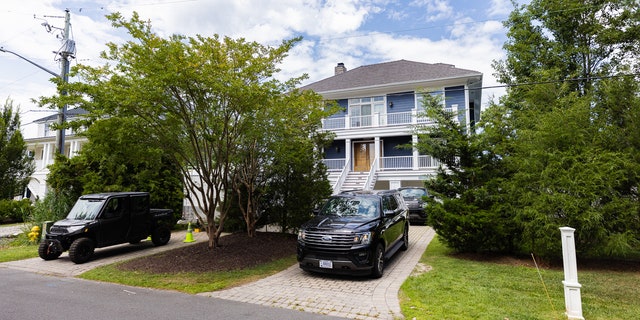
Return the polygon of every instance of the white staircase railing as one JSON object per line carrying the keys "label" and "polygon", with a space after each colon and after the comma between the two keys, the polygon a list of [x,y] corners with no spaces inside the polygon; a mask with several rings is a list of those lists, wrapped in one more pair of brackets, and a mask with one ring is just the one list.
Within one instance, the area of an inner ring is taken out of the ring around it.
{"label": "white staircase railing", "polygon": [[366,181],[365,180],[364,190],[371,190],[373,189],[373,185],[375,182],[374,178],[378,170],[379,166],[379,158],[376,158],[373,162]]}
{"label": "white staircase railing", "polygon": [[342,171],[341,172],[339,177],[336,182],[333,186],[333,194],[335,194],[339,193],[342,186],[346,178],[349,171],[351,159],[348,159],[345,164]]}

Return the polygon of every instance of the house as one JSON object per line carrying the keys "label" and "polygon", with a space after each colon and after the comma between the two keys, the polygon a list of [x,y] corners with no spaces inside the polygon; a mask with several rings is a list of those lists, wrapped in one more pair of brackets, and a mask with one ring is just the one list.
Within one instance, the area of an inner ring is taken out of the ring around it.
{"label": "house", "polygon": [[[57,131],[51,129],[51,125],[57,123],[58,119],[57,113],[34,121],[37,126],[37,132],[36,137],[25,139],[28,152],[34,157],[35,169],[28,184],[24,197],[34,200],[38,198],[43,199],[47,191],[46,177],[49,172],[48,165],[53,164],[54,160],[54,155],[58,152],[56,138]],[[64,152],[67,157],[73,157],[81,150],[82,146],[86,141],[86,137],[77,136],[73,130],[67,129],[65,132],[65,141]],[[82,114],[88,113],[83,109],[78,108],[67,110],[65,114],[66,118],[70,119]]]}
{"label": "house", "polygon": [[[458,68],[448,64],[438,63],[433,64],[401,60],[363,66],[350,70],[341,62],[336,66],[334,76],[306,85],[302,90],[313,90],[328,100],[336,101],[344,110],[323,120],[322,129],[333,132],[336,136],[330,147],[324,150],[326,164],[335,193],[348,189],[391,189],[403,186],[421,186],[424,180],[435,173],[439,163],[428,155],[419,154],[414,148],[401,148],[417,141],[417,137],[414,133],[414,125],[429,124],[430,120],[421,115],[421,98],[424,92],[444,95],[443,108],[458,111],[458,121],[470,127],[480,118],[482,76],[480,72]],[[36,168],[28,187],[33,198],[46,196],[46,185],[47,165],[52,164],[56,148],[55,132],[49,129],[51,124],[57,121],[57,115],[38,119],[38,137],[26,140],[28,149],[35,156]],[[81,148],[86,139],[67,129],[65,152],[68,157],[73,157]],[[68,110],[67,117],[73,117],[83,112],[82,108]],[[185,202],[184,213],[192,213],[193,209]]]}
{"label": "house", "polygon": [[480,118],[482,76],[480,72],[458,68],[449,64],[437,63],[433,64],[402,60],[395,61],[362,66],[349,71],[343,63],[338,63],[334,70],[334,76],[304,86],[302,90],[312,90],[323,96],[325,100],[336,101],[343,110],[323,120],[322,129],[336,134],[333,143],[324,150],[325,157],[324,161],[329,171],[329,178],[336,193],[348,189],[391,189],[406,186],[422,186],[424,180],[434,173],[440,164],[428,155],[421,154],[413,147],[402,147],[418,141],[414,131],[415,124],[428,125],[431,121],[420,114],[422,110],[421,98],[423,94],[440,94],[444,96],[443,107],[458,112],[457,121],[470,127]]}

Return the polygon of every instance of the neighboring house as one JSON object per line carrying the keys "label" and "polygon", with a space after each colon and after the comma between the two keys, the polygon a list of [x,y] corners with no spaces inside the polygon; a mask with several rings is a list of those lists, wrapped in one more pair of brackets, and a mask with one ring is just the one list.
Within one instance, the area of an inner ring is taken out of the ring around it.
{"label": "neighboring house", "polygon": [[[57,113],[34,121],[37,125],[37,137],[25,139],[28,152],[34,156],[35,164],[35,170],[30,180],[24,195],[33,200],[37,198],[44,198],[47,191],[46,177],[49,172],[48,165],[53,164],[54,160],[54,155],[58,152],[56,144],[56,137],[57,131],[51,129],[51,125],[57,123]],[[77,155],[83,144],[87,141],[85,137],[76,136],[75,132],[70,129],[65,129],[65,143],[64,152],[67,157],[72,157]],[[88,113],[83,109],[71,109],[66,111],[66,118],[71,119],[81,114]]]}
{"label": "neighboring house", "polygon": [[324,161],[329,170],[329,178],[333,185],[334,193],[349,189],[390,189],[406,186],[421,186],[424,180],[435,173],[440,164],[428,155],[419,154],[415,148],[400,147],[418,142],[413,128],[419,124],[429,124],[430,120],[421,115],[422,109],[421,97],[424,92],[444,95],[443,108],[458,112],[457,120],[469,128],[480,118],[482,73],[475,71],[457,68],[452,65],[440,63],[432,64],[400,60],[364,66],[349,71],[342,62],[335,67],[335,75],[303,87],[302,90],[312,90],[322,95],[327,100],[336,101],[344,110],[323,120],[323,130],[335,133],[333,144],[324,150],[325,157]]}

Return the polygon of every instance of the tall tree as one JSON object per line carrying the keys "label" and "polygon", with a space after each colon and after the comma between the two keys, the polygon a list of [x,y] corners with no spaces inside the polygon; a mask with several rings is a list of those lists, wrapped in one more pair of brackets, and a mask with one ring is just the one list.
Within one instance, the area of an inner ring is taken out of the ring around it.
{"label": "tall tree", "polygon": [[[239,168],[243,166],[244,143],[252,143],[250,131],[257,116],[284,101],[280,96],[287,93],[291,102],[301,99],[309,110],[322,110],[319,96],[310,97],[293,90],[303,77],[282,82],[276,79],[277,66],[300,39],[285,40],[279,47],[271,47],[240,39],[236,40],[216,35],[212,37],[174,35],[165,39],[154,33],[149,23],[142,21],[136,12],[128,22],[118,12],[108,16],[114,26],[127,30],[133,40],[120,45],[109,43],[103,58],[114,63],[101,67],[77,66],[72,73],[80,75],[86,82],[65,84],[68,94],[64,99],[65,103],[80,105],[95,115],[122,116],[136,120],[138,128],[155,137],[167,157],[178,164],[185,179],[188,199],[194,208],[200,208],[198,215],[208,234],[210,248],[216,247],[231,203],[227,194],[234,192],[233,183]],[[41,102],[59,104],[63,100],[59,98]],[[268,128],[262,123],[255,123],[256,128]],[[249,173],[246,180],[250,182],[255,174]],[[252,159],[248,165],[255,167]],[[297,102],[294,106],[304,105]]]}
{"label": "tall tree", "polygon": [[520,251],[552,256],[561,252],[557,228],[566,225],[576,228],[577,247],[581,255],[622,256],[639,250],[640,230],[634,220],[640,210],[637,198],[637,188],[640,176],[637,164],[638,151],[632,148],[635,130],[629,120],[637,115],[638,95],[637,76],[640,65],[640,14],[636,1],[579,1],[535,0],[514,10],[505,24],[509,29],[505,60],[495,63],[499,78],[504,83],[518,85],[508,89],[508,95],[501,101],[504,108],[504,126],[512,129],[509,157],[504,159],[506,166],[514,175],[501,187],[509,193],[510,203],[514,205],[513,218],[523,227],[518,246]]}
{"label": "tall tree", "polygon": [[459,250],[502,250],[553,257],[561,254],[558,227],[569,226],[576,228],[577,248],[581,256],[623,256],[640,252],[640,238],[638,186],[640,182],[638,117],[640,90],[638,83],[640,67],[640,12],[636,1],[532,0],[529,4],[516,7],[505,23],[509,37],[505,45],[506,59],[494,63],[498,79],[509,86],[506,95],[483,111],[478,134],[465,138],[455,123],[442,119],[421,138],[430,146],[424,150],[448,165],[428,185],[443,202],[432,201],[432,223],[448,244]]}
{"label": "tall tree", "polygon": [[440,97],[426,94],[423,99],[426,116],[435,122],[417,128],[418,138],[417,149],[423,154],[428,154],[437,159],[443,164],[438,170],[435,177],[426,181],[425,185],[434,198],[428,200],[429,204],[426,208],[430,224],[448,246],[460,251],[493,251],[512,252],[515,241],[512,237],[516,232],[517,226],[507,219],[509,210],[504,200],[505,196],[500,189],[501,183],[511,175],[501,160],[505,155],[502,144],[507,138],[502,130],[496,130],[497,126],[493,126],[494,122],[484,120],[477,125],[486,126],[480,135],[469,131],[465,123],[459,123],[457,113],[444,110]]}
{"label": "tall tree", "polygon": [[34,166],[32,157],[28,155],[26,146],[20,128],[20,119],[18,109],[14,111],[13,102],[7,98],[3,107],[0,122],[0,182],[0,199],[11,199],[15,196],[23,193],[24,189],[27,185],[30,177],[34,170]]}

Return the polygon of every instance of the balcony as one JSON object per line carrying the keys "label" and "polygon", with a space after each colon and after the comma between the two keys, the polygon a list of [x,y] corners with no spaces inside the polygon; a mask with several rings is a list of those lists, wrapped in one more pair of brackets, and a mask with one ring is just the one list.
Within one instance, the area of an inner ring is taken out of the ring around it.
{"label": "balcony", "polygon": [[417,124],[428,124],[433,122],[433,121],[415,110],[408,112],[402,112],[381,114],[377,113],[372,115],[360,116],[352,116],[346,115],[343,117],[327,118],[322,120],[322,128],[325,130],[340,130],[356,128],[365,128],[389,126],[414,125]]}
{"label": "balcony", "polygon": [[[412,156],[381,157],[379,160],[378,171],[393,171],[434,169],[440,167],[440,162],[428,155],[421,155],[416,157]],[[346,159],[324,159],[323,161],[326,166],[328,171],[342,171],[346,163]]]}

